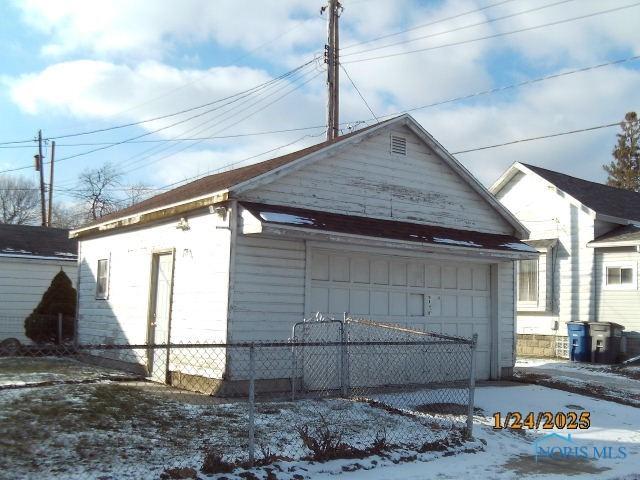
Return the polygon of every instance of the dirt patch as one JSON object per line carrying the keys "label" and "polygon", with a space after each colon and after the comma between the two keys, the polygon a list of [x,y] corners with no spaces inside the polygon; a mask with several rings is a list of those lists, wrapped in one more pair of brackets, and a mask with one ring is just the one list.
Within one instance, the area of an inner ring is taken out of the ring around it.
{"label": "dirt patch", "polygon": [[592,474],[604,472],[611,469],[603,467],[598,467],[592,460],[584,458],[566,458],[544,457],[536,457],[533,455],[522,454],[511,459],[502,466],[505,470],[509,470],[519,474],[528,476],[533,474],[546,475],[563,475],[570,476],[584,474]]}
{"label": "dirt patch", "polygon": [[[418,405],[415,410],[422,413],[435,414],[467,415],[468,411],[468,406],[454,403],[429,403],[427,404]],[[478,407],[474,407],[474,414],[484,414],[483,410]]]}

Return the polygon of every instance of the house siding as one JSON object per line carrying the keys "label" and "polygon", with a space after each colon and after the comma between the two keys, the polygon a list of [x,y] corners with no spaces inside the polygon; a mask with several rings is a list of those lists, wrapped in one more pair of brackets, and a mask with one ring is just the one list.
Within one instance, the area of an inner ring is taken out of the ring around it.
{"label": "house siding", "polygon": [[37,306],[46,290],[50,285],[53,278],[60,270],[64,271],[70,279],[75,288],[77,269],[75,261],[50,260],[10,257],[0,257],[0,340],[6,338],[16,338],[24,343],[31,343],[24,333],[24,320],[33,310]]}
{"label": "house siding", "polygon": [[623,247],[619,248],[595,249],[596,264],[595,273],[596,289],[598,293],[597,304],[597,321],[614,322],[624,326],[627,339],[627,353],[632,356],[640,354],[640,292],[638,288],[626,290],[620,290],[606,289],[604,277],[606,264],[634,264],[637,277],[638,273],[638,267],[640,260],[640,255],[634,247]]}
{"label": "house siding", "polygon": [[593,276],[595,259],[593,250],[585,245],[594,238],[594,219],[587,209],[571,202],[564,193],[551,186],[535,175],[529,175],[519,172],[498,192],[497,197],[530,231],[529,239],[545,239],[558,238],[558,243],[549,254],[551,258],[545,261],[549,268],[545,273],[549,298],[545,299],[546,311],[536,312],[517,311],[517,334],[555,334],[566,335],[566,321],[590,321],[595,319],[594,281]]}
{"label": "house siding", "polygon": [[[171,328],[171,342],[222,342],[226,340],[227,301],[228,295],[230,231],[226,222],[213,215],[201,215],[188,218],[189,230],[176,229],[177,219],[163,224],[81,241],[80,260],[79,342],[84,343],[146,343],[147,331],[151,264],[154,251],[175,249]],[[110,258],[109,293],[107,300],[95,299],[97,261],[103,258]]]}
{"label": "house siding", "polygon": [[338,213],[399,220],[494,233],[513,234],[513,227],[488,203],[412,132],[406,127],[398,127],[392,133],[407,137],[407,156],[393,155],[390,151],[390,131],[385,131],[374,135],[327,158],[322,158],[266,184],[240,194],[241,199],[258,202],[301,207]]}

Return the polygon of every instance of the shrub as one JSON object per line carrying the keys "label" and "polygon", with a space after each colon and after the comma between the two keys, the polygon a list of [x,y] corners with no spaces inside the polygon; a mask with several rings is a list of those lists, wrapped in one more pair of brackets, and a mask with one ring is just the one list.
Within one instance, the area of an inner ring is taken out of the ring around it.
{"label": "shrub", "polygon": [[[61,270],[53,279],[48,289],[35,309],[25,320],[25,335],[36,343],[61,343],[72,339],[74,331],[74,321],[76,310],[76,292],[68,276]],[[63,314],[62,333],[62,338],[58,338],[58,314]]]}

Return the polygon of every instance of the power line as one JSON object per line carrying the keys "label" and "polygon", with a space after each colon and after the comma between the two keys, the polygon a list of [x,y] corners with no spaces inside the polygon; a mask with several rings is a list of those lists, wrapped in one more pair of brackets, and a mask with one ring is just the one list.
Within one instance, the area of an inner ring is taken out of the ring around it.
{"label": "power line", "polygon": [[362,100],[371,114],[376,120],[379,123],[378,117],[375,114],[362,94],[343,65],[340,63],[339,65],[342,69],[346,75],[348,79]]}
{"label": "power line", "polygon": [[444,48],[472,43],[479,41],[496,38],[539,29],[585,19],[614,12],[638,6],[640,1],[632,4],[591,13],[584,15],[538,25],[505,32],[498,33],[481,37],[460,41],[412,50],[370,57],[343,62],[347,64],[363,62],[389,58],[434,50]]}
{"label": "power line", "polygon": [[558,137],[573,134],[587,132],[621,125],[621,121],[617,122],[579,129],[553,133],[539,136],[520,139],[501,143],[495,144],[452,152],[451,153],[452,155],[456,155],[501,147],[521,143],[529,142],[538,140]]}
{"label": "power line", "polygon": [[168,114],[139,121],[109,127],[71,134],[47,137],[47,139],[60,139],[87,135],[139,125],[168,118],[186,113],[217,104],[223,101],[237,97],[241,97],[263,88],[273,83],[276,83],[313,63],[315,58],[275,78],[246,90],[203,104]]}
{"label": "power line", "polygon": [[518,0],[503,0],[483,7],[467,11],[454,15],[427,23],[419,25],[397,32],[384,35],[378,37],[348,45],[342,48],[342,50],[346,50],[358,46],[365,44],[372,43],[379,40],[399,35],[444,22],[462,17],[474,13],[486,10],[498,6]]}
{"label": "power line", "polygon": [[514,17],[568,3],[577,0],[561,0],[553,3],[501,16],[474,23],[439,32],[435,32],[430,34],[380,46],[370,48],[355,52],[343,54],[343,57],[347,57],[373,51],[384,49],[403,44],[411,43],[426,39],[464,30],[475,27],[492,23]]}

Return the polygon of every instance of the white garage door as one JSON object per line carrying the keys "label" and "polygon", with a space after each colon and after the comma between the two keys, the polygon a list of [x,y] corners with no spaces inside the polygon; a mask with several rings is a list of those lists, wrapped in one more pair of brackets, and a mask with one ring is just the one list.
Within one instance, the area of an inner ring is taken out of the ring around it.
{"label": "white garage door", "polygon": [[360,316],[383,322],[399,324],[416,329],[466,337],[478,333],[477,364],[477,378],[485,379],[490,377],[490,265],[481,264],[434,261],[428,259],[341,252],[327,250],[313,249],[311,253],[310,295],[307,315],[320,312],[339,317],[346,312],[354,316]]}

